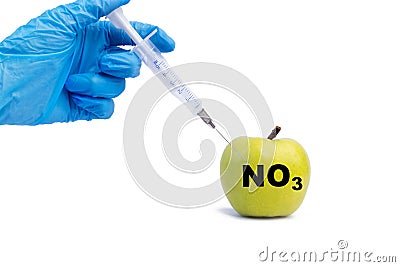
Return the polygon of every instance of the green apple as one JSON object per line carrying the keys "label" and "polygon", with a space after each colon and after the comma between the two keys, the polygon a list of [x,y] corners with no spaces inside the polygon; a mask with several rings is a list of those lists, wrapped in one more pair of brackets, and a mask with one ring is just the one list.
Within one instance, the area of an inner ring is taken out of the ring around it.
{"label": "green apple", "polygon": [[[304,199],[310,179],[310,165],[308,157],[302,146],[297,142],[291,139],[283,139],[271,140],[276,136],[276,131],[275,134],[271,134],[269,139],[245,137],[239,137],[233,140],[224,150],[220,163],[221,184],[228,199],[233,208],[242,216],[259,217],[265,217],[288,216],[298,209]],[[281,128],[277,127],[278,133]]]}

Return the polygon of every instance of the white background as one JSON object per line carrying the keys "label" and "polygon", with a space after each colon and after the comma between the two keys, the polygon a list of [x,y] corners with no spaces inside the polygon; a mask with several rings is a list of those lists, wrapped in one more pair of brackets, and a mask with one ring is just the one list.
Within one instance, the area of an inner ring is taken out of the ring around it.
{"label": "white background", "polygon": [[[351,251],[372,251],[377,255],[397,255],[398,262],[399,218],[399,140],[400,130],[398,125],[400,74],[400,3],[396,1],[247,1],[218,0],[187,1],[135,0],[124,9],[129,17],[161,26],[176,40],[176,52],[167,56],[172,65],[201,61],[220,63],[242,72],[258,86],[267,100],[275,120],[283,129],[281,136],[296,139],[305,147],[310,157],[312,172],[309,190],[300,209],[287,219],[248,219],[237,216],[225,199],[200,209],[176,209],[156,202],[141,191],[130,177],[124,161],[122,137],[125,114],[131,100],[140,86],[151,76],[147,70],[138,78],[129,81],[125,92],[116,99],[115,115],[109,120],[30,127],[0,126],[0,266],[161,266],[237,266],[268,265],[258,261],[258,255],[267,245],[273,250],[323,250],[337,249],[336,242],[341,239],[347,240]],[[44,0],[40,1],[14,0],[1,3],[0,39],[7,37],[19,26],[48,9],[65,2],[61,0]],[[218,158],[214,164],[218,170]]]}

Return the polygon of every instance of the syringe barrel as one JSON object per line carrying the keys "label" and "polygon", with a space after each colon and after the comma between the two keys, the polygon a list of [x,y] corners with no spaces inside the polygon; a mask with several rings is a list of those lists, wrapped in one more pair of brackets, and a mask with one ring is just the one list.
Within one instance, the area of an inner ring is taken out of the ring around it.
{"label": "syringe barrel", "polygon": [[174,71],[175,70],[171,69],[168,63],[157,48],[151,41],[150,39],[146,38],[140,43],[135,46],[132,51],[136,53],[139,57],[150,69],[160,80],[169,91],[183,103],[184,103],[189,110],[195,115],[196,115],[203,110],[201,101],[182,81]]}

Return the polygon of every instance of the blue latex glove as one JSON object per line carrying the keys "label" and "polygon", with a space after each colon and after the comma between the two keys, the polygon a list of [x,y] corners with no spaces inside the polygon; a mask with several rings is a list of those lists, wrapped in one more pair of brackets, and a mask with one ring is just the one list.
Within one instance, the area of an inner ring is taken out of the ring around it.
{"label": "blue latex glove", "polygon": [[[108,14],[121,5],[127,4],[130,0],[80,0],[73,3],[57,7],[32,20],[26,25],[21,27],[12,35],[0,43],[0,124],[32,125],[59,122],[66,122],[80,120],[105,119],[110,117],[114,110],[113,98],[121,94],[125,88],[125,78],[138,76],[141,64],[140,59],[134,54],[121,49],[117,45],[132,45],[130,38],[121,30],[115,28],[109,21],[97,21],[102,17]],[[159,28],[157,32],[151,39],[161,52],[168,52],[173,50],[175,45],[173,40]],[[156,28],[147,24],[132,22],[133,27],[144,37]]]}

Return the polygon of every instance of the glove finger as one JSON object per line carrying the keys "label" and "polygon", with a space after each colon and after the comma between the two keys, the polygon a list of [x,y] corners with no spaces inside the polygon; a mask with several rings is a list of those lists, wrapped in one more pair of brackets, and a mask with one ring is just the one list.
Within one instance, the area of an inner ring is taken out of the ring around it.
{"label": "glove finger", "polygon": [[115,77],[124,78],[132,78],[137,77],[140,73],[141,61],[136,54],[117,47],[111,47],[113,48],[107,49],[100,59],[99,64],[100,68],[102,72]]}
{"label": "glove finger", "polygon": [[[132,22],[130,23],[143,39],[154,30],[157,29],[157,31],[150,39],[161,52],[172,52],[175,48],[175,42],[165,31],[158,27],[153,25],[139,22]],[[99,29],[103,31],[104,37],[105,35],[106,46],[133,45],[135,45],[128,35],[121,29],[119,29],[112,25],[112,23],[108,21],[101,21],[88,27],[88,30],[94,34],[99,34]]]}
{"label": "glove finger", "polygon": [[75,22],[72,26],[77,26],[76,30],[85,28],[88,25],[97,21],[102,17],[107,15],[119,7],[126,4],[130,2],[130,0],[79,0],[74,2],[57,8],[53,10],[53,13],[57,15],[57,14],[63,17],[67,17],[66,14],[73,17]]}
{"label": "glove finger", "polygon": [[94,97],[111,98],[117,97],[124,91],[125,87],[125,79],[111,76],[106,74],[98,73],[100,74],[90,73],[85,73],[83,74],[75,74],[70,76],[65,84],[65,89],[72,93],[76,93],[76,94]]}
{"label": "glove finger", "polygon": [[114,111],[114,103],[112,99],[104,98],[99,98],[75,94],[71,94],[71,100],[74,105],[74,107],[71,112],[71,121],[82,120],[103,119],[107,119],[111,117]]}
{"label": "glove finger", "polygon": [[158,27],[153,25],[139,22],[134,22],[134,27],[139,34],[143,37],[147,36],[149,34],[154,30],[157,29],[157,30],[156,34],[151,37],[150,39],[156,46],[160,51],[161,52],[170,52],[174,50],[175,48],[175,42],[171,37],[167,35],[165,31]]}

